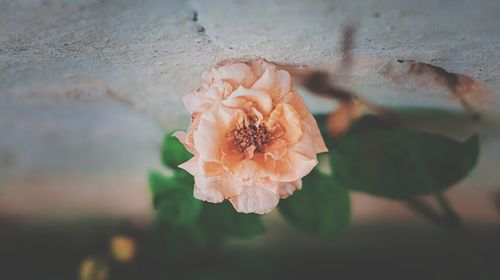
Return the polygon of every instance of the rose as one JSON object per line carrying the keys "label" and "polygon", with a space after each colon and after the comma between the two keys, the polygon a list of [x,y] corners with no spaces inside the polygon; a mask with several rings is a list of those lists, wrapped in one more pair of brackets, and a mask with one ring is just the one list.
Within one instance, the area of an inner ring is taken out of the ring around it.
{"label": "rose", "polygon": [[278,69],[277,65],[259,59],[244,63],[231,63],[211,70],[203,75],[200,89],[184,96],[183,101],[192,118],[192,122],[187,132],[178,131],[174,134],[195,157],[179,166],[193,175],[195,180],[194,195],[197,199],[215,203],[228,199],[238,212],[263,214],[272,210],[278,203],[280,198],[285,198],[301,187],[301,178],[308,174],[318,163],[316,154],[327,151],[315,120],[306,107],[302,99],[293,89],[290,74],[286,71]]}

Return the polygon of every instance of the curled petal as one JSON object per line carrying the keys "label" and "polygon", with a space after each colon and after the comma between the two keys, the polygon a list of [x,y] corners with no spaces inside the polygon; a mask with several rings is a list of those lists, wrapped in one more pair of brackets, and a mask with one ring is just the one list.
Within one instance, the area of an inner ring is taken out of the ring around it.
{"label": "curled petal", "polygon": [[302,154],[307,157],[312,158],[316,158],[317,150],[316,152],[314,140],[311,136],[312,132],[312,128],[304,121],[301,122],[301,126],[303,129],[303,134],[297,142],[293,145],[289,147],[290,150],[295,151]]}
{"label": "curled petal", "polygon": [[228,108],[220,104],[215,104],[210,110],[201,114],[197,130],[193,131],[194,146],[204,161],[219,162],[221,155],[221,145],[225,140],[225,136],[227,132],[234,124],[240,116],[241,110]]}
{"label": "curled petal", "polygon": [[275,71],[277,67],[276,66],[275,64],[265,61],[267,60],[261,59],[257,59],[250,62],[250,66],[253,72],[257,77],[261,77],[267,69],[269,69],[273,71]]}
{"label": "curled petal", "polygon": [[256,116],[256,119],[257,123],[261,123],[264,119],[264,117],[260,111],[254,108],[252,108],[251,113],[255,118]]}
{"label": "curled petal", "polygon": [[240,86],[230,95],[226,102],[222,102],[227,106],[236,107],[244,104],[249,101],[253,103],[257,108],[257,109],[263,113],[268,114],[271,112],[273,105],[271,96],[267,93],[263,91],[250,89],[245,88]]}
{"label": "curled petal", "polygon": [[292,91],[283,98],[282,102],[285,102],[291,105],[299,114],[301,118],[307,125],[311,130],[311,136],[313,140],[313,144],[317,153],[327,152],[328,150],[321,135],[319,128],[316,121],[312,115],[308,110],[302,98],[296,93]]}
{"label": "curled petal", "polygon": [[182,131],[177,131],[173,133],[172,136],[177,138],[183,145],[186,145],[185,139],[186,137],[186,132]]}
{"label": "curled petal", "polygon": [[184,105],[189,113],[190,114],[192,114],[196,112],[202,112],[209,108],[210,106],[213,102],[214,101],[209,98],[204,96],[196,92],[195,92],[184,95],[182,99],[184,104]]}
{"label": "curled petal", "polygon": [[318,163],[317,158],[310,158],[296,151],[289,151],[287,156],[276,162],[275,172],[270,175],[271,178],[277,181],[284,182],[288,182],[295,181],[300,179],[312,171],[312,170]]}
{"label": "curled petal", "polygon": [[289,147],[286,156],[276,161],[276,166],[274,172],[269,176],[273,179],[282,182],[289,182],[298,180],[306,175],[316,166],[318,162],[314,145],[313,140],[310,136],[309,126],[303,125],[305,129],[304,134],[297,143]]}
{"label": "curled petal", "polygon": [[257,78],[248,65],[243,63],[234,63],[236,64],[231,64],[223,66],[219,68],[215,71],[214,78],[216,80],[226,80],[234,83],[238,85],[241,85],[248,88],[257,80]]}
{"label": "curled petal", "polygon": [[277,86],[279,85],[279,92],[276,88],[276,91],[280,93],[279,94],[276,99],[277,102],[281,100],[281,98],[285,96],[290,92],[291,86],[291,79],[290,75],[287,71],[281,70],[279,70],[279,76],[278,74],[279,80],[279,84],[277,84]]}
{"label": "curled petal", "polygon": [[192,122],[184,138],[184,142],[183,143],[181,139],[181,143],[185,144],[186,149],[192,153],[197,154],[196,148],[195,147],[193,134],[197,129],[199,124],[200,118],[199,116],[202,114],[198,113],[195,113],[193,114],[192,115]]}
{"label": "curled petal", "polygon": [[300,116],[296,110],[290,105],[285,103],[280,103],[272,112],[268,122],[268,126],[272,128],[278,123],[284,128],[284,135],[281,137],[290,144],[294,144],[299,140],[302,135],[301,121]]}
{"label": "curled petal", "polygon": [[252,85],[251,89],[267,91],[268,93],[272,93],[274,91],[275,85],[275,76],[276,74],[274,69],[268,68],[267,68],[260,78]]}
{"label": "curled petal", "polygon": [[273,102],[278,103],[284,96],[290,92],[291,88],[291,79],[290,74],[286,71],[282,70],[278,70],[275,65],[265,61],[266,60],[259,59],[251,63],[251,67],[256,76],[260,77],[255,83],[252,87],[252,89],[258,89],[267,91],[271,95]]}
{"label": "curled petal", "polygon": [[230,96],[233,91],[234,91],[235,87],[229,83],[225,81],[215,81],[212,88],[217,90],[217,94],[214,96],[216,96],[218,100],[223,100]]}
{"label": "curled petal", "polygon": [[178,166],[179,168],[183,169],[189,173],[194,176],[197,176],[201,174],[200,164],[199,161],[200,159],[198,155],[196,155],[189,160],[183,163]]}
{"label": "curled petal", "polygon": [[288,197],[291,195],[297,190],[301,189],[302,185],[302,180],[295,180],[297,181],[290,182],[280,183],[278,187],[278,193],[281,199],[282,198],[283,199]]}

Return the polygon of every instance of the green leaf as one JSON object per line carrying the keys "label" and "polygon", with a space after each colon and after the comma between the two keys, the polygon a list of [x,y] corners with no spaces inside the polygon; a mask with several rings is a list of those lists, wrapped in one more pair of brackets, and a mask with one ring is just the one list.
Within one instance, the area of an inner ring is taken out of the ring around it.
{"label": "green leaf", "polygon": [[151,191],[153,199],[153,206],[158,213],[158,217],[173,224],[190,224],[197,220],[200,214],[202,206],[201,202],[193,197],[192,187],[194,183],[192,179],[188,180],[190,178],[173,176],[171,177],[167,177],[158,172],[151,172],[149,176],[150,191]]}
{"label": "green leaf", "polygon": [[462,110],[455,110],[436,108],[414,107],[409,107],[406,106],[402,107],[398,107],[390,108],[393,112],[397,113],[398,117],[402,120],[402,122],[410,124],[415,122],[418,123],[434,123],[437,121],[440,123],[448,123],[458,125],[470,122],[474,122],[479,120],[481,116],[478,114],[471,114],[467,113]]}
{"label": "green leaf", "polygon": [[165,166],[176,170],[178,165],[189,160],[193,155],[185,149],[185,148],[176,137],[173,137],[171,133],[165,135],[163,144],[162,149],[162,158],[161,156],[162,161]]}
{"label": "green leaf", "polygon": [[347,227],[350,221],[351,211],[349,192],[339,184],[330,176],[324,175],[314,169],[310,174],[303,178],[303,188],[290,197],[280,202],[279,209],[285,219],[298,229],[310,234],[317,235],[324,238],[337,238]]}
{"label": "green leaf", "polygon": [[333,172],[340,183],[353,190],[363,191],[375,195],[396,199],[407,199],[414,196],[429,194],[447,189],[462,179],[470,172],[477,162],[479,151],[478,137],[474,135],[463,143],[441,135],[407,130],[402,128],[394,129],[386,127],[374,117],[365,117],[360,120],[343,136],[331,141],[330,159]]}
{"label": "green leaf", "polygon": [[215,204],[209,203],[204,203],[204,209],[201,218],[204,227],[210,232],[214,234],[224,234],[231,237],[248,238],[264,233],[264,228],[261,220],[261,216],[256,214],[246,214],[237,212],[227,200],[222,203]]}

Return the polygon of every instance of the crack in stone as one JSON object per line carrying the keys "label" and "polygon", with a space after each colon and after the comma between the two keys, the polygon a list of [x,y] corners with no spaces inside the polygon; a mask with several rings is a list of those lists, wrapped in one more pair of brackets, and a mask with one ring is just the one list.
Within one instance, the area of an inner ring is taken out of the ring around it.
{"label": "crack in stone", "polygon": [[195,9],[193,9],[192,21],[195,22],[197,28],[197,32],[202,33],[206,32],[205,31],[205,29],[202,25],[198,23],[198,11]]}
{"label": "crack in stone", "polygon": [[191,20],[193,21],[197,29],[197,32],[204,37],[206,37],[206,39],[208,43],[212,43],[216,46],[220,48],[229,50],[233,50],[233,46],[228,46],[223,42],[220,39],[217,35],[211,34],[207,30],[205,26],[200,23],[200,12],[198,8],[196,8],[196,3],[192,3],[196,1],[190,1],[189,4],[191,8],[192,12]]}
{"label": "crack in stone", "polygon": [[195,10],[193,10],[193,12],[192,21],[197,22],[198,20],[198,12]]}

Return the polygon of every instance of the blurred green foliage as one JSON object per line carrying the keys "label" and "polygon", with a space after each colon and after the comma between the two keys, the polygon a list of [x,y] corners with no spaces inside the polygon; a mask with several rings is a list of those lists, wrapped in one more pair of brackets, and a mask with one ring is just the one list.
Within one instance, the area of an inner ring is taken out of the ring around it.
{"label": "blurred green foliage", "polygon": [[326,238],[333,239],[339,237],[349,224],[351,215],[351,210],[350,199],[348,191],[343,187],[332,177],[321,173],[316,168],[310,174],[303,178],[303,189],[295,192],[292,196],[284,200],[279,203],[279,209],[285,219],[298,229],[304,232]]}
{"label": "blurred green foliage", "polygon": [[172,168],[174,170],[178,170],[177,166],[181,163],[185,162],[191,158],[192,154],[186,150],[180,141],[170,133],[167,133],[164,138],[162,149],[161,158],[163,164],[168,168]]}
{"label": "blurred green foliage", "polygon": [[150,191],[153,198],[153,208],[157,211],[159,219],[174,225],[185,225],[190,224],[196,221],[200,214],[202,206],[202,201],[193,198],[192,188],[186,187],[194,184],[193,179],[185,176],[178,176],[178,172],[174,172],[174,176],[168,177],[158,172],[154,171],[150,173],[149,178]]}
{"label": "blurred green foliage", "polygon": [[[374,116],[367,116],[357,121],[346,134],[335,138],[326,136],[330,150],[330,161],[334,176],[340,184],[352,190],[367,192],[374,195],[403,200],[419,195],[431,194],[442,191],[452,186],[465,177],[476,164],[479,153],[479,141],[476,135],[472,136],[464,142],[460,142],[446,136],[422,132],[414,131],[399,127],[395,128],[387,126],[380,120]],[[326,125],[326,116],[318,116],[318,120],[324,132]]]}

